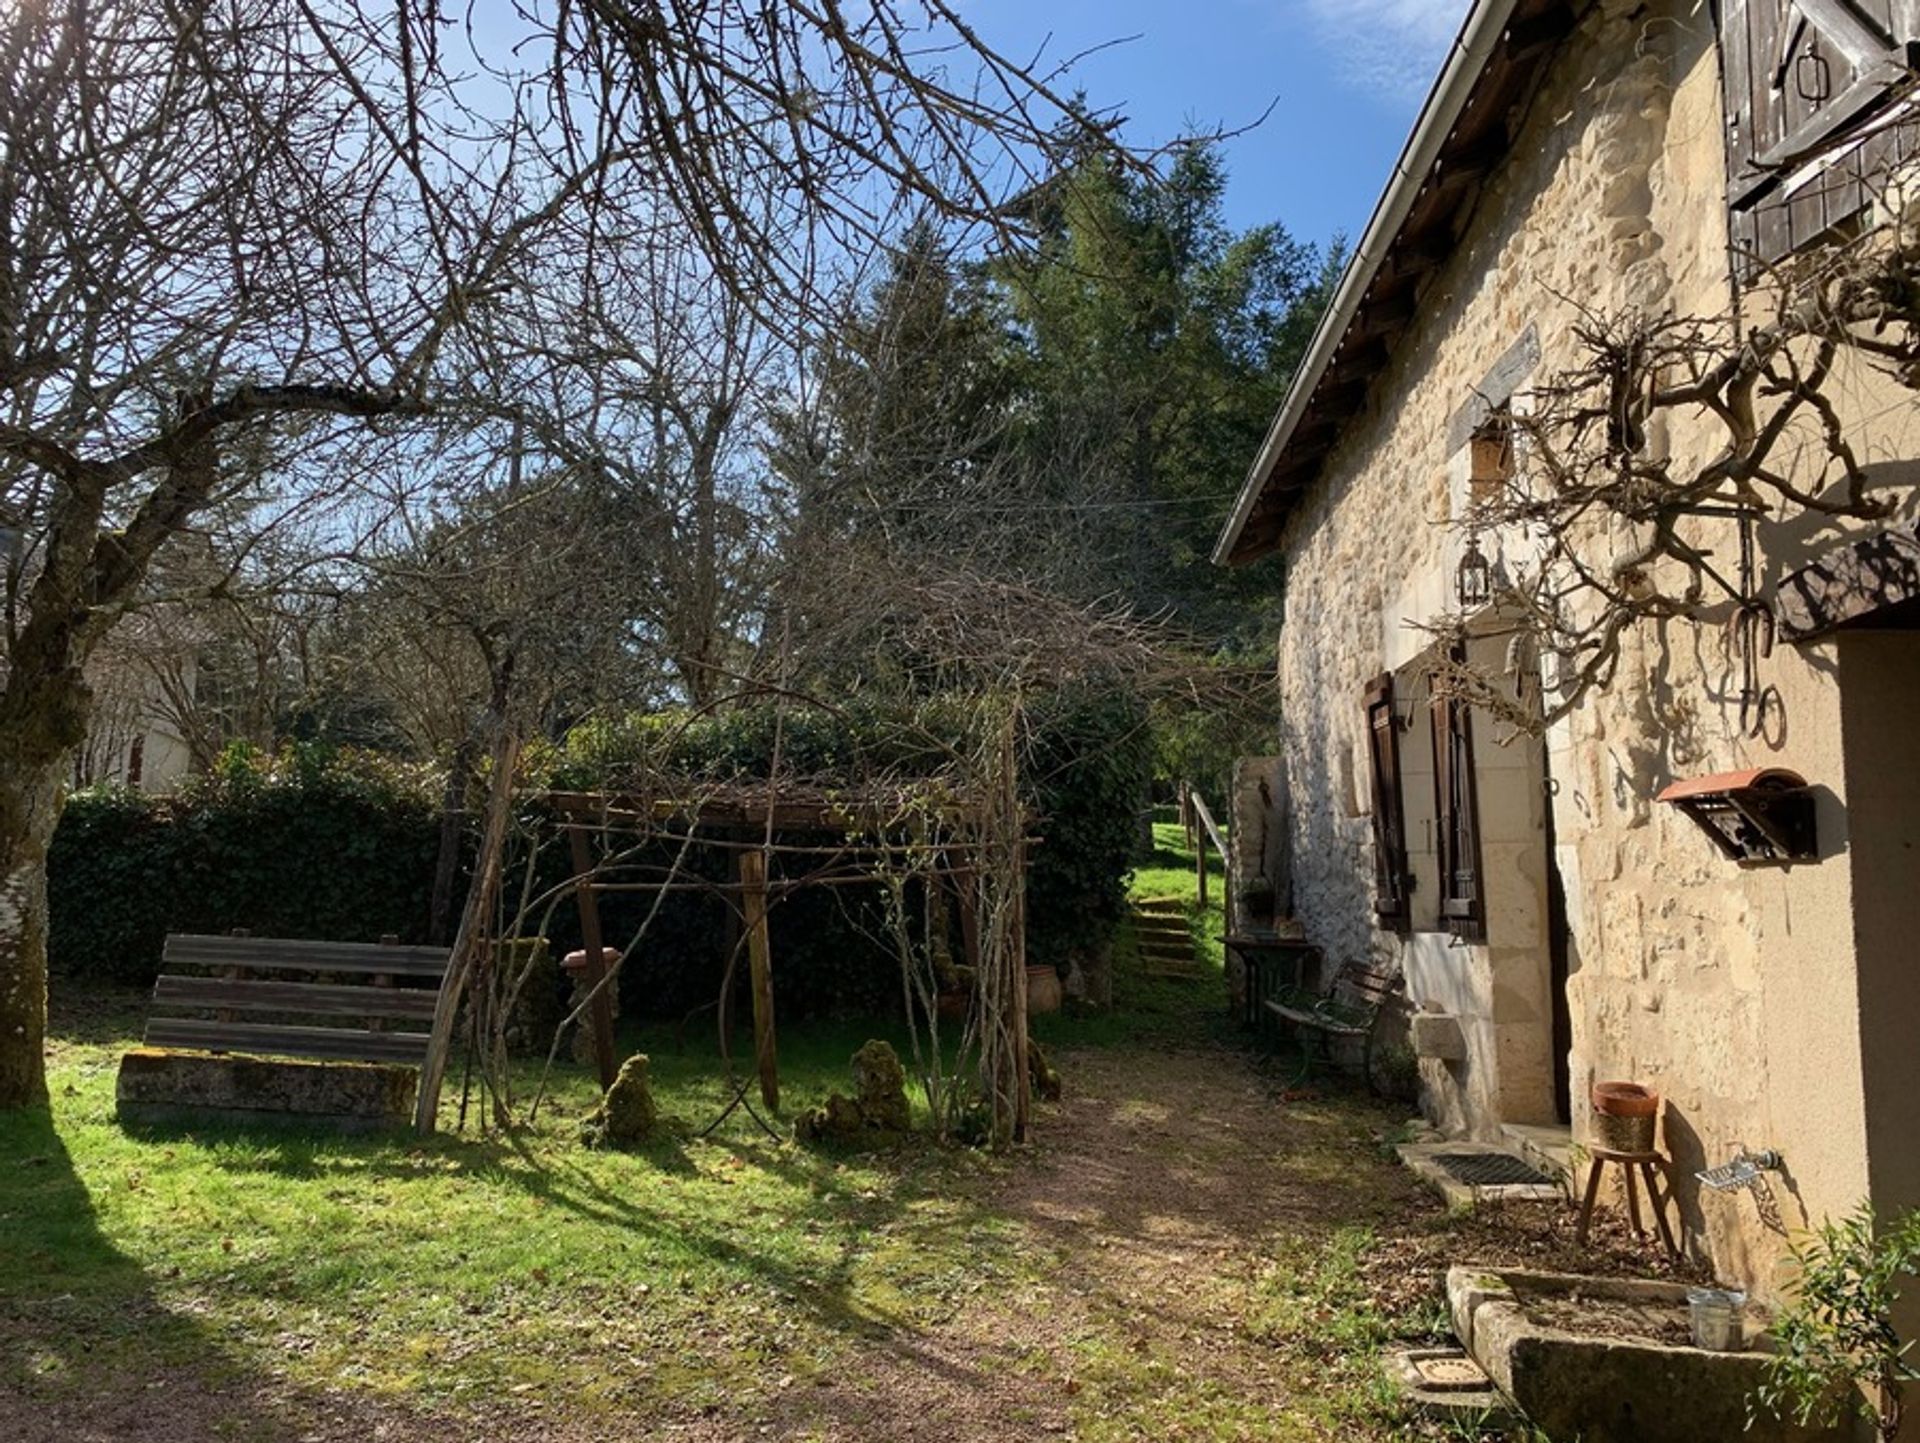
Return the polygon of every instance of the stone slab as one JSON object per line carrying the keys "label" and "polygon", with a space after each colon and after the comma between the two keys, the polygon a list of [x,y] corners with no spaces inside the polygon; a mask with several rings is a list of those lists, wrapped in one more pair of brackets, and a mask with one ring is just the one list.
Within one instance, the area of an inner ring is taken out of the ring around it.
{"label": "stone slab", "polygon": [[417,1086],[417,1070],[397,1065],[267,1058],[232,1054],[140,1048],[122,1054],[116,1087],[116,1113],[123,1124],[182,1125],[208,1121],[236,1123],[291,1122],[351,1130],[369,1130],[404,1125],[410,1120]]}
{"label": "stone slab", "polygon": [[[1561,1202],[1566,1194],[1560,1183],[1534,1184],[1525,1183],[1472,1184],[1453,1177],[1436,1160],[1448,1154],[1474,1154],[1509,1151],[1492,1144],[1455,1140],[1403,1144],[1395,1149],[1402,1163],[1441,1193],[1450,1207],[1468,1209],[1482,1201],[1517,1202]],[[1515,1151],[1512,1155],[1531,1166],[1531,1161]]]}
{"label": "stone slab", "polygon": [[1471,1365],[1471,1358],[1460,1348],[1414,1348],[1388,1351],[1383,1360],[1384,1369],[1407,1411],[1415,1416],[1460,1428],[1467,1437],[1516,1428],[1522,1420],[1511,1404],[1482,1374],[1476,1386],[1434,1386],[1426,1373],[1438,1363],[1443,1365],[1463,1361]]}

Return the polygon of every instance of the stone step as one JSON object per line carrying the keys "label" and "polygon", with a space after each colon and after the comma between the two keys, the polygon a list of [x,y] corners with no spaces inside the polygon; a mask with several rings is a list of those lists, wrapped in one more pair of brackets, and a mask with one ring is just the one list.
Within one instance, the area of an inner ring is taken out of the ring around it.
{"label": "stone step", "polygon": [[1193,934],[1186,928],[1156,928],[1135,926],[1135,934],[1142,939],[1186,946]]}
{"label": "stone step", "polygon": [[1161,916],[1168,915],[1186,916],[1190,910],[1190,904],[1183,898],[1157,898],[1137,901],[1132,904],[1136,914]]}

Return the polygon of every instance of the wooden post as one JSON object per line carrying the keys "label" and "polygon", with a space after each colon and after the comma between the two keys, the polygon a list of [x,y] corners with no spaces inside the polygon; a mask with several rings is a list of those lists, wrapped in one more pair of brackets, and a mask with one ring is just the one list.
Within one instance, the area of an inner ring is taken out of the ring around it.
{"label": "wooden post", "polygon": [[588,1019],[593,1050],[603,1091],[611,1087],[617,1074],[613,1029],[612,1002],[608,991],[600,985],[605,977],[604,945],[592,876],[595,869],[585,826],[573,825],[568,828],[585,959],[583,980],[592,993]]}
{"label": "wooden post", "polygon": [[756,1061],[763,1101],[769,1109],[779,1109],[775,1026],[766,897],[766,854],[758,850],[739,854],[743,919],[748,935]]}
{"label": "wooden post", "polygon": [[1012,936],[1013,990],[1013,1064],[1015,1072],[1014,1140],[1025,1141],[1029,1130],[1031,1107],[1031,1083],[1029,1054],[1026,955],[1026,844],[1023,838],[1015,847],[1014,899]]}
{"label": "wooden post", "polygon": [[964,960],[972,975],[975,988],[979,988],[981,980],[979,972],[981,957],[978,914],[976,908],[977,897],[976,876],[970,866],[955,870],[952,880],[960,904]]}
{"label": "wooden post", "polygon": [[1207,838],[1203,830],[1196,828],[1195,848],[1198,902],[1203,911],[1207,905],[1208,878],[1207,873]]}
{"label": "wooden post", "polygon": [[431,1136],[437,1123],[437,1111],[459,1010],[477,949],[486,935],[488,922],[499,893],[503,849],[520,746],[518,736],[501,715],[491,749],[492,771],[476,875],[470,888],[439,991],[427,1048],[421,1064],[415,1104],[415,1130],[418,1136]]}
{"label": "wooden post", "polygon": [[719,1001],[719,1025],[723,1054],[731,1059],[734,1033],[734,1005],[733,980],[736,974],[736,961],[744,933],[741,908],[737,900],[742,895],[740,853],[732,850],[727,857],[731,889],[725,896],[725,907],[722,931],[722,954],[726,960],[726,970],[723,974],[723,985]]}

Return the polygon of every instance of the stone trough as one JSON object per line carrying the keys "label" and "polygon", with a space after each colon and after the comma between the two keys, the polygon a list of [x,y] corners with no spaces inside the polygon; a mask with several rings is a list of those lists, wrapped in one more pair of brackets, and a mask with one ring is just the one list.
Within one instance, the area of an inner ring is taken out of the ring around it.
{"label": "stone trough", "polygon": [[1801,1443],[1846,1435],[1802,1428],[1760,1414],[1749,1421],[1748,1398],[1764,1374],[1766,1338],[1748,1322],[1749,1351],[1711,1352],[1691,1346],[1686,1286],[1667,1282],[1455,1267],[1448,1271],[1447,1290],[1453,1325],[1466,1350],[1535,1427],[1552,1439],[1580,1439],[1584,1443],[1700,1443],[1709,1439],[1743,1439],[1755,1443]]}

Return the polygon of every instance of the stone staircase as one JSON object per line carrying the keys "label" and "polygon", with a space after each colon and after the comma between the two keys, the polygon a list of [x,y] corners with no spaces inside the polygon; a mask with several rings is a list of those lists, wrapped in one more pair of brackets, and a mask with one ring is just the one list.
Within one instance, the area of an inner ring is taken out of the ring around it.
{"label": "stone staircase", "polygon": [[1196,956],[1186,903],[1178,899],[1157,899],[1137,902],[1132,907],[1132,921],[1144,970],[1149,976],[1200,981],[1204,974]]}

